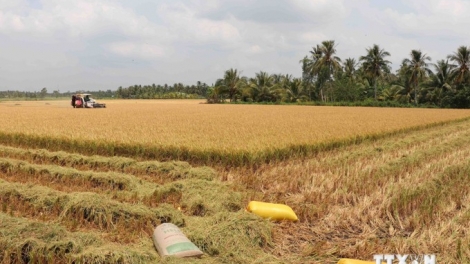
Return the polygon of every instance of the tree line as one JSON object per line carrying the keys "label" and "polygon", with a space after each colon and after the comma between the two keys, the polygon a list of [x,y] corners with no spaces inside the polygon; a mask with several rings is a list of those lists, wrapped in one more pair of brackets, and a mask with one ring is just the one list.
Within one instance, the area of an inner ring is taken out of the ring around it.
{"label": "tree line", "polygon": [[103,98],[134,99],[197,99],[206,98],[209,86],[205,83],[199,81],[194,85],[184,85],[181,83],[176,83],[172,85],[163,84],[165,85],[134,85],[126,87],[119,86],[116,91],[108,90],[88,91],[82,90],[71,92],[60,92],[59,90],[55,90],[52,92],[48,92],[46,86],[39,91],[28,92],[30,91],[13,91],[15,90],[0,91],[0,98],[5,98],[31,100],[50,98],[57,98],[70,97],[74,94],[79,93],[88,93],[92,94],[94,98],[98,99]]}
{"label": "tree line", "polygon": [[209,87],[206,83],[198,82],[194,85],[184,85],[181,83],[176,83],[172,85],[165,84],[163,85],[135,85],[127,87],[128,88],[119,87],[115,93],[116,98],[127,99],[189,99],[206,98]]}
{"label": "tree line", "polygon": [[45,87],[38,91],[20,91],[12,90],[0,91],[0,99],[7,99],[36,100],[49,98],[53,98],[60,99],[66,97],[68,98],[77,93],[88,93],[92,94],[96,98],[111,98],[115,96],[115,91],[108,90],[88,91],[82,90],[74,92],[66,91],[68,92],[61,92],[58,90],[54,90],[50,93],[46,87]]}
{"label": "tree line", "polygon": [[337,46],[334,40],[328,40],[314,46],[307,56],[300,60],[302,75],[299,79],[287,74],[271,74],[261,71],[250,78],[241,75],[237,69],[230,69],[225,72],[224,76],[216,81],[214,86],[208,90],[208,103],[235,102],[242,102],[301,103],[315,102],[323,104],[333,104],[341,101],[345,105],[364,102],[373,102],[384,105],[407,105],[452,108],[470,108],[470,47],[462,46],[444,59],[431,63],[431,58],[425,53],[420,50],[411,50],[409,57],[404,58],[397,72],[392,72],[389,59],[390,53],[377,45],[367,48],[364,55],[357,59],[353,58],[342,59],[337,56]]}

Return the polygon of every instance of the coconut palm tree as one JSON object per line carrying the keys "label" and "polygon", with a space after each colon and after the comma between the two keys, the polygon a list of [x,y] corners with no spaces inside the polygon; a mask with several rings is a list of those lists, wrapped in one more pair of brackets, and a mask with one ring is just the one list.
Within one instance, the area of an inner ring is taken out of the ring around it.
{"label": "coconut palm tree", "polygon": [[406,96],[410,99],[408,102],[411,100],[413,85],[412,85],[410,76],[411,76],[408,65],[407,65],[402,62],[399,69],[397,70],[396,79],[393,83],[393,85],[398,85],[402,87],[403,88],[401,93]]}
{"label": "coconut palm tree", "polygon": [[355,79],[356,69],[357,65],[358,67],[358,62],[353,58],[347,58],[344,63],[343,68],[345,74],[348,80],[352,81]]}
{"label": "coconut palm tree", "polygon": [[310,57],[306,56],[299,62],[302,64],[302,77],[306,87],[310,88],[309,93],[310,100],[313,100],[313,91],[315,87],[317,88],[322,86],[322,84],[324,81],[324,74],[320,74],[320,73],[316,71],[315,65],[320,58],[321,58],[323,54],[320,45],[316,44],[318,45],[314,46],[310,52]]}
{"label": "coconut palm tree", "polygon": [[383,90],[381,94],[381,98],[386,101],[395,101],[399,100],[403,97],[405,97],[402,94],[403,89],[406,89],[402,86],[398,85],[391,85],[391,86]]}
{"label": "coconut palm tree", "polygon": [[273,93],[274,88],[273,79],[274,79],[272,75],[270,75],[266,72],[260,71],[262,72],[256,73],[255,78],[250,78],[248,85],[251,89],[252,98],[253,100],[258,102],[267,101],[275,101],[276,97]]}
{"label": "coconut palm tree", "polygon": [[313,90],[313,85],[314,77],[311,73],[311,69],[312,61],[308,56],[306,56],[301,60],[298,62],[302,64],[302,78],[304,85],[304,86],[308,92],[310,101],[311,100],[313,100],[313,94],[312,96]]}
{"label": "coconut palm tree", "polygon": [[303,59],[299,61],[302,65],[303,77],[304,81],[306,79],[313,81],[314,77],[318,74],[314,71],[314,66],[317,61],[321,58],[322,54],[321,47],[317,44],[315,48],[314,46],[310,52],[310,57],[306,56]]}
{"label": "coconut palm tree", "polygon": [[282,83],[284,79],[284,75],[282,74],[273,74],[271,75],[272,77],[273,84],[278,85],[278,84],[282,84]]}
{"label": "coconut palm tree", "polygon": [[272,89],[272,94],[275,95],[276,99],[281,99],[286,100],[287,96],[286,97],[287,90],[291,83],[293,78],[292,75],[288,74],[272,74],[272,86],[271,91]]}
{"label": "coconut palm tree", "polygon": [[440,60],[435,64],[433,64],[434,68],[435,74],[431,75],[431,79],[433,86],[441,88],[444,88],[448,90],[452,90],[451,81],[452,83],[452,73],[456,67],[451,64],[450,65],[448,60],[444,61],[445,60]]}
{"label": "coconut palm tree", "polygon": [[430,77],[430,81],[426,84],[427,90],[426,99],[437,105],[440,105],[442,100],[446,93],[450,91],[454,91],[452,84],[452,73],[456,67],[454,65],[450,64],[448,60],[444,61],[445,60],[440,60],[435,64],[433,64],[434,69],[434,73]]}
{"label": "coconut palm tree", "polygon": [[320,92],[320,96],[324,102],[325,98],[323,94],[323,84],[331,80],[333,76],[337,71],[341,69],[341,60],[339,57],[335,56],[336,52],[336,46],[334,40],[330,40],[326,41],[323,41],[321,46],[317,46],[319,49],[313,55],[317,56],[317,60],[312,66],[312,70],[325,81],[320,82],[319,88]]}
{"label": "coconut palm tree", "polygon": [[321,46],[317,44],[315,48],[314,46],[312,49],[312,51],[310,51],[311,57],[311,61],[310,66],[311,64],[312,75],[315,75],[315,72],[313,72],[313,65],[323,56],[323,52]]}
{"label": "coconut palm tree", "polygon": [[301,78],[294,78],[293,80],[289,82],[285,90],[285,97],[286,101],[290,102],[294,102],[303,101],[308,99],[307,95],[304,92],[304,88],[303,82]]}
{"label": "coconut palm tree", "polygon": [[452,73],[454,80],[454,82],[458,85],[468,81],[470,76],[470,50],[467,46],[462,46],[457,49],[459,50],[453,54],[448,56],[448,59],[454,62],[453,66],[455,67]]}
{"label": "coconut palm tree", "polygon": [[[319,57],[318,58],[313,67],[317,73],[321,68],[326,68],[329,74],[330,79],[333,73],[338,70],[341,69],[341,60],[339,57],[335,56],[336,52],[336,47],[335,42],[334,40],[331,40],[327,41],[323,41],[321,46],[318,48],[320,48],[321,56]],[[318,55],[318,50],[317,53]]]}
{"label": "coconut palm tree", "polygon": [[213,86],[215,87],[210,87],[208,90],[207,102],[210,103],[220,103],[224,101],[223,94],[223,90],[222,92],[221,86]]}
{"label": "coconut palm tree", "polygon": [[385,72],[389,72],[390,70],[388,65],[392,63],[384,58],[390,56],[390,53],[381,48],[376,44],[371,47],[367,49],[366,48],[367,54],[366,56],[361,56],[359,60],[362,61],[362,66],[364,73],[372,78],[374,89],[374,99],[377,100],[377,79],[383,76]]}
{"label": "coconut palm tree", "polygon": [[230,68],[232,69],[227,70],[225,73],[223,78],[216,81],[216,85],[220,91],[222,91],[228,93],[228,96],[231,102],[236,100],[236,95],[239,94],[241,87],[244,83],[245,79],[239,75],[238,71],[235,69]]}
{"label": "coconut palm tree", "polygon": [[310,50],[311,57],[306,57],[299,62],[302,63],[303,75],[304,81],[308,80],[311,81],[316,81],[316,85],[320,95],[321,99],[324,100],[323,91],[323,87],[326,82],[331,80],[335,72],[341,69],[341,59],[335,55],[336,53],[336,46],[334,40],[329,40],[327,41],[323,41],[321,45],[317,45]]}
{"label": "coconut palm tree", "polygon": [[409,74],[410,82],[414,88],[414,96],[415,104],[418,105],[418,99],[417,88],[420,81],[432,74],[432,72],[429,68],[429,64],[426,62],[431,60],[431,58],[425,54],[424,54],[419,50],[412,50],[410,54],[411,59],[405,58],[402,63],[406,70]]}

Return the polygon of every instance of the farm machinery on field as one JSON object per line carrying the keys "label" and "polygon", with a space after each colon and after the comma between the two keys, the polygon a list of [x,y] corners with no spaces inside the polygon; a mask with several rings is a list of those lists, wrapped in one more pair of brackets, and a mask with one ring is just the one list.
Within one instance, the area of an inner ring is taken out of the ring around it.
{"label": "farm machinery on field", "polygon": [[102,103],[99,103],[91,97],[91,94],[76,94],[72,96],[72,98],[71,105],[75,108],[106,108],[106,104]]}

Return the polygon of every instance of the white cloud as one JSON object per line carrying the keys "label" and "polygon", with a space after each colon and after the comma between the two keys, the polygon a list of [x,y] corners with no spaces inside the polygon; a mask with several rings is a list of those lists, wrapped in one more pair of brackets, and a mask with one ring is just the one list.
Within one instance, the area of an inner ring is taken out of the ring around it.
{"label": "white cloud", "polygon": [[262,48],[258,45],[253,45],[248,49],[249,51],[249,52],[254,54],[262,52]]}
{"label": "white cloud", "polygon": [[194,27],[189,27],[195,30],[196,36],[200,36],[204,40],[221,40],[227,42],[233,41],[237,40],[240,36],[238,29],[229,23],[227,22],[212,21],[207,19],[201,19],[194,24]]}
{"label": "white cloud", "polygon": [[16,10],[6,12],[0,10],[0,32],[9,32],[14,31],[19,32],[30,33],[64,34],[72,38],[98,35],[103,33],[118,32],[127,36],[145,38],[158,36],[168,38],[169,35],[165,28],[151,23],[146,17],[138,15],[132,10],[126,9],[117,3],[108,1],[93,1],[89,0],[75,1],[43,0],[43,5],[41,9],[32,9],[25,13],[19,6]]}
{"label": "white cloud", "polygon": [[343,0],[163,0],[156,1],[92,0],[71,1],[55,0],[30,1],[26,0],[0,0],[0,59],[9,65],[6,78],[2,79],[0,89],[26,89],[51,86],[55,89],[70,90],[88,85],[105,89],[145,82],[166,83],[182,82],[190,84],[198,80],[210,83],[221,77],[226,69],[233,67],[250,77],[261,70],[276,73],[288,73],[299,77],[301,69],[299,62],[314,46],[324,40],[336,40],[339,57],[344,58],[364,55],[365,49],[376,43],[393,55],[389,58],[396,69],[403,58],[409,56],[410,49],[420,49],[433,57],[433,62],[455,51],[458,46],[470,43],[470,38],[466,33],[466,26],[470,21],[470,2],[465,0],[408,0],[386,1],[360,0],[349,1]]}
{"label": "white cloud", "polygon": [[313,47],[315,43],[319,43],[318,44],[325,40],[329,39],[328,38],[327,36],[320,32],[305,32],[300,34],[300,40],[304,43],[311,44]]}
{"label": "white cloud", "polygon": [[405,2],[415,11],[413,12],[426,15],[432,14],[430,15],[446,15],[448,19],[452,20],[454,18],[465,18],[468,11],[470,7],[470,3],[465,0],[430,0],[426,1],[414,0],[410,0]]}
{"label": "white cloud", "polygon": [[0,0],[0,10],[4,11],[4,12],[12,10],[24,10],[28,8],[28,4],[26,0],[18,0],[14,1],[8,0]]}
{"label": "white cloud", "polygon": [[330,22],[338,21],[344,18],[347,13],[347,10],[342,0],[289,0],[295,7],[302,14],[310,16],[311,19],[316,19],[320,18],[321,21]]}
{"label": "white cloud", "polygon": [[222,1],[220,0],[190,0],[189,3],[192,6],[190,7],[199,11],[206,11],[204,12],[218,10],[221,6],[222,5]]}
{"label": "white cloud", "polygon": [[216,21],[204,18],[198,17],[195,11],[186,5],[181,3],[178,3],[169,5],[165,4],[159,8],[159,13],[165,22],[165,24],[176,37],[174,37],[183,40],[194,42],[208,42],[213,41],[225,43],[231,43],[238,40],[240,37],[240,31],[229,21]]}
{"label": "white cloud", "polygon": [[150,60],[161,57],[165,56],[165,49],[160,46],[143,43],[127,42],[118,42],[116,43],[111,43],[109,46],[110,51],[121,56],[132,58],[138,58],[146,60]]}
{"label": "white cloud", "polygon": [[384,18],[390,25],[395,27],[399,33],[408,34],[416,36],[460,38],[462,33],[466,31],[468,23],[470,23],[470,18],[466,15],[470,10],[470,2],[461,0],[435,0],[425,1],[414,0],[407,2],[411,9],[410,12],[403,13],[389,8],[383,12]]}

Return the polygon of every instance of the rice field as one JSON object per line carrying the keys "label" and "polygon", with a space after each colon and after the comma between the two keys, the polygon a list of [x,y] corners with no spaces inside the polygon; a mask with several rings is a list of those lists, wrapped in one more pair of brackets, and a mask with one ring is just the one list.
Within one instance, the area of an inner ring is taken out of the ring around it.
{"label": "rice field", "polygon": [[208,105],[196,100],[181,101],[171,100],[112,100],[107,109],[73,109],[67,101],[45,102],[5,102],[0,104],[0,142],[14,142],[33,147],[101,155],[140,156],[145,159],[152,158],[162,160],[180,159],[204,164],[225,163],[236,165],[286,159],[326,149],[338,144],[357,142],[368,138],[381,136],[413,128],[470,117],[470,110],[373,108],[345,107],[231,105]]}
{"label": "rice field", "polygon": [[[116,101],[107,102],[107,109],[73,109],[64,101],[40,102],[0,102],[0,109],[0,214],[0,263],[336,263],[341,257],[368,260],[376,253],[417,254],[437,254],[438,263],[470,263],[470,110],[346,108],[294,106],[206,105],[196,101]],[[205,254],[201,259],[161,259],[152,245],[151,235],[154,227],[163,222],[175,223]],[[245,206],[252,200],[286,204],[292,207],[299,218],[299,222],[269,222],[245,211]],[[236,162],[238,155],[249,156],[249,162]],[[180,155],[182,148],[188,154]],[[224,163],[220,159],[233,159]]]}

